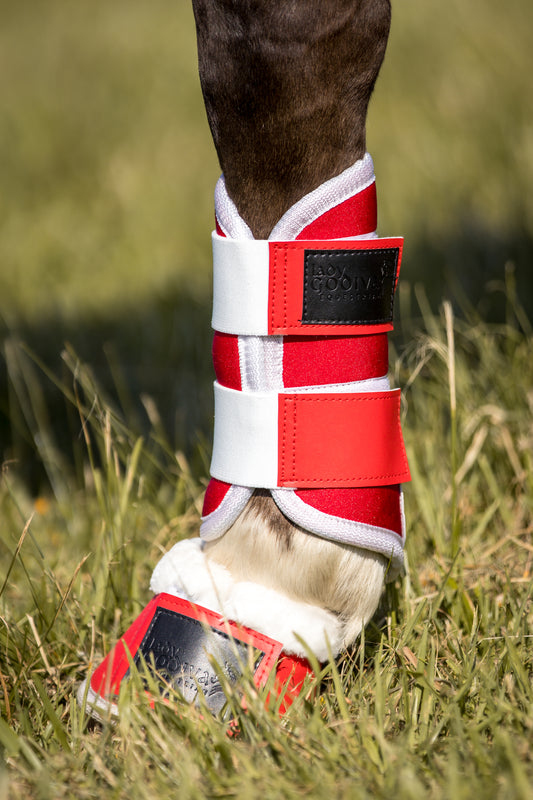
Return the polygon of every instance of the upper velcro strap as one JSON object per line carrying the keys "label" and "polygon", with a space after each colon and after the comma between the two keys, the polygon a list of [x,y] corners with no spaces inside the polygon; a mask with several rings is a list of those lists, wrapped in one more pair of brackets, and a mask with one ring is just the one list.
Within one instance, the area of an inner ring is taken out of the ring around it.
{"label": "upper velcro strap", "polygon": [[380,239],[297,241],[284,242],[225,238],[213,232],[214,267],[213,328],[219,332],[240,335],[338,335],[386,332],[392,329],[393,301],[400,267],[403,238],[384,238]]}
{"label": "upper velcro strap", "polygon": [[211,475],[220,480],[237,485],[261,488],[300,488],[380,486],[396,484],[411,480],[400,425],[400,391],[354,392],[307,392],[249,393],[232,390],[215,383],[215,426]]}

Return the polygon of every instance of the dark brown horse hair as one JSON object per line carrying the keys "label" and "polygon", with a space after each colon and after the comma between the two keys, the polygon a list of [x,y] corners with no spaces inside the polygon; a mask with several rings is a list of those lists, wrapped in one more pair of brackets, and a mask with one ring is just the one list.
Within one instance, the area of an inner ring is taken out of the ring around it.
{"label": "dark brown horse hair", "polygon": [[390,0],[193,0],[198,39],[199,72],[208,119],[229,195],[256,238],[266,238],[283,213],[304,195],[351,165],[365,153],[365,126],[368,103],[384,56],[390,24]]}

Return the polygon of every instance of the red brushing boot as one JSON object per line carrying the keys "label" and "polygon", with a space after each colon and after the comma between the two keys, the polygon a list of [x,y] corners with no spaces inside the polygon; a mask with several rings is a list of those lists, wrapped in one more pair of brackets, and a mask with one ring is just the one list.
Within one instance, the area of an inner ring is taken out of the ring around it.
{"label": "red brushing boot", "polygon": [[[311,669],[305,659],[309,648],[321,662],[351,643],[375,610],[385,576],[392,580],[403,567],[404,526],[399,481],[410,479],[399,423],[399,392],[388,387],[387,333],[392,327],[393,298],[399,271],[402,239],[375,239],[376,213],[374,174],[369,155],[301,200],[277,223],[268,241],[255,240],[227,194],[222,178],[216,189],[217,232],[214,237],[214,291],[215,431],[211,482],[206,493],[200,539],[180,541],[158,563],[150,585],[156,596],[80,692],[98,713],[114,705],[122,680],[129,676],[129,655],[137,664],[152,663],[163,682],[173,684],[191,701],[203,689],[208,706],[217,713],[226,699],[207,655],[213,655],[233,684],[251,657],[258,687],[277,669],[282,711],[286,710]],[[256,503],[274,501],[284,525],[290,527],[288,543],[272,533]]]}

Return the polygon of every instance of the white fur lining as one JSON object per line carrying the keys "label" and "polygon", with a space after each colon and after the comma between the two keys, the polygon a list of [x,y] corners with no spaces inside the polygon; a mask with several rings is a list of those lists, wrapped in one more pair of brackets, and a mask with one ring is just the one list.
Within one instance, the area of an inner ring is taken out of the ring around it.
{"label": "white fur lining", "polygon": [[341,651],[343,644],[343,626],[336,615],[322,608],[290,599],[277,591],[252,582],[234,580],[229,571],[222,566],[206,558],[201,540],[197,538],[180,541],[169,550],[155,567],[149,588],[155,593],[165,592],[185,598],[266,635],[282,643],[285,652],[302,657],[307,656],[306,649],[298,639],[299,636],[320,661],[327,661],[330,647],[333,656]]}

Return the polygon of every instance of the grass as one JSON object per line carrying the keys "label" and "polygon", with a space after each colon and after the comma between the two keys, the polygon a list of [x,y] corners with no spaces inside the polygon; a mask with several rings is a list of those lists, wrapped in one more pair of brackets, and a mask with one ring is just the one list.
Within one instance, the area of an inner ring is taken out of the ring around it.
{"label": "grass", "polygon": [[3,101],[0,119],[0,309],[3,362],[0,366],[0,427],[3,465],[0,489],[0,798],[184,797],[449,797],[528,798],[533,795],[531,594],[533,553],[531,256],[533,223],[530,83],[532,5],[520,0],[502,6],[494,0],[421,5],[412,0],[395,5],[392,40],[371,108],[368,139],[377,166],[382,233],[405,233],[407,241],[391,367],[404,392],[404,428],[413,480],[406,488],[409,569],[405,578],[389,588],[382,609],[354,650],[323,669],[314,702],[303,697],[281,724],[245,680],[249,712],[244,716],[232,696],[242,734],[229,739],[225,722],[183,705],[178,696],[152,710],[124,693],[119,723],[99,726],[85,718],[74,701],[75,688],[147,602],[149,575],[158,558],[175,540],[196,534],[208,467],[211,405],[209,350],[209,238],[212,190],[217,171],[196,77],[192,14],[188,4],[49,0],[1,3],[0,78]]}
{"label": "grass", "polygon": [[[67,475],[54,484],[57,455],[50,442],[43,451],[55,489],[53,497],[32,497],[6,466],[0,496],[2,562],[7,568],[1,592],[0,673],[3,710],[0,737],[5,760],[4,789],[5,796],[49,798],[100,796],[142,798],[179,792],[180,797],[325,797],[329,795],[356,797],[466,797],[476,790],[484,797],[521,798],[531,797],[533,713],[531,622],[533,480],[531,476],[531,340],[516,323],[497,326],[454,318],[449,305],[439,317],[426,311],[425,326],[396,363],[396,373],[405,386],[407,447],[414,481],[406,490],[409,570],[405,579],[390,587],[381,612],[353,651],[323,668],[316,701],[302,699],[281,724],[247,682],[248,714],[240,712],[237,693],[232,699],[242,734],[229,739],[227,724],[183,705],[178,696],[152,710],[124,692],[119,723],[99,726],[84,717],[74,701],[75,687],[145,604],[150,568],[172,541],[196,533],[203,485],[181,455],[176,455],[155,430],[149,440],[138,439],[102,398],[88,369],[66,354],[75,389],[64,388],[79,418],[79,450],[85,453],[83,476]],[[454,374],[454,403],[449,389]]]}

